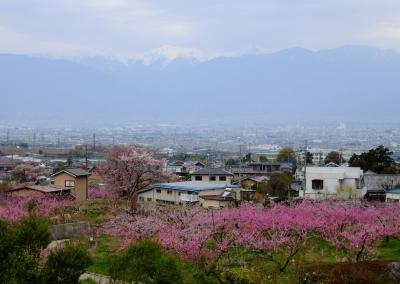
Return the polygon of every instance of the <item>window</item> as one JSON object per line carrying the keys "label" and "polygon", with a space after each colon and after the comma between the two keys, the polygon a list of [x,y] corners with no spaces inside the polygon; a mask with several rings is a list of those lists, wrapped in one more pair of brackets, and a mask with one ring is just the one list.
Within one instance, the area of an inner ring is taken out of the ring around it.
{"label": "window", "polygon": [[220,176],[219,179],[221,181],[226,181],[227,180],[226,176]]}
{"label": "window", "polygon": [[157,199],[156,200],[157,203],[168,204],[172,205],[176,203],[174,201],[170,201]]}
{"label": "window", "polygon": [[202,181],[202,176],[195,176],[195,180],[198,181]]}
{"label": "window", "polygon": [[66,180],[65,183],[65,187],[74,187],[75,185],[75,181],[73,180]]}
{"label": "window", "polygon": [[172,192],[173,191],[169,190],[168,189],[167,194],[172,194]]}
{"label": "window", "polygon": [[158,189],[155,191],[159,194],[161,194],[161,191],[162,190]]}
{"label": "window", "polygon": [[139,197],[139,201],[143,201],[142,202],[145,200],[144,197]]}
{"label": "window", "polygon": [[152,200],[152,198],[147,198],[147,201],[151,202]]}
{"label": "window", "polygon": [[216,176],[210,176],[210,181],[216,181]]}
{"label": "window", "polygon": [[317,190],[322,190],[324,188],[324,184],[323,180],[315,179],[317,180],[312,180],[312,189]]}

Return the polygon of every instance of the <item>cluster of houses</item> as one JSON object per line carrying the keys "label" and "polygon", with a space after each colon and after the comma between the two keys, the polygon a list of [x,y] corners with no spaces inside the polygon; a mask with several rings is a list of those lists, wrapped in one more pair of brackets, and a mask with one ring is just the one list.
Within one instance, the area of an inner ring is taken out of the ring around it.
{"label": "cluster of houses", "polygon": [[[272,173],[293,172],[293,166],[289,163],[250,163],[242,167],[226,169],[220,168],[208,168],[200,162],[194,161],[192,162],[175,162],[168,167],[169,171],[179,175],[189,177],[190,181],[186,181],[171,183],[156,184],[142,191],[139,196],[140,202],[155,202],[169,204],[177,204],[198,203],[204,207],[223,207],[233,202],[239,202],[245,200],[253,200],[256,192],[255,188],[258,184],[268,182]],[[368,172],[364,173],[362,169],[358,167],[339,166],[332,163],[325,166],[309,166],[303,173],[302,181],[297,180],[292,183],[291,190],[297,191],[297,197],[317,200],[321,200],[334,197],[347,198],[364,198],[389,202],[400,201],[400,188],[395,187],[400,184],[400,174],[385,175]]]}
{"label": "cluster of houses", "polygon": [[[227,169],[221,168],[209,168],[201,162],[195,161],[191,162],[175,162],[167,166],[166,170],[186,179],[179,182],[153,184],[139,193],[139,201],[143,203],[151,202],[180,205],[191,204],[199,204],[206,208],[219,208],[243,201],[252,201],[255,197],[258,184],[267,183],[273,173],[293,172],[292,165],[287,163],[250,163],[243,167]],[[365,197],[369,200],[392,201],[400,202],[400,184],[400,175],[377,174],[372,172],[364,172],[357,167],[329,165],[324,167],[310,166],[305,169],[305,179],[293,183],[291,189],[297,192],[297,197],[318,200],[334,197],[360,198]],[[98,172],[75,168],[68,168],[51,175],[51,183],[47,185],[21,185],[8,190],[11,195],[23,196],[34,193],[38,195],[55,194],[72,196],[79,201],[86,200],[88,196],[89,178],[92,174],[98,176]],[[3,163],[1,169],[5,170],[13,165]]]}

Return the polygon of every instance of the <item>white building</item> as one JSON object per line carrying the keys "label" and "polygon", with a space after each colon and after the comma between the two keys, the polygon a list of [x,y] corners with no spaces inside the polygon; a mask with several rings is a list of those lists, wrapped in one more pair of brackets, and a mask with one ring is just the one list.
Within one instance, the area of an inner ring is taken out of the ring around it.
{"label": "white building", "polygon": [[209,182],[227,185],[229,185],[232,183],[233,175],[231,172],[229,172],[222,168],[202,168],[190,174],[191,181],[205,182]]}
{"label": "white building", "polygon": [[357,167],[307,167],[306,176],[306,188],[300,196],[304,196],[304,198],[317,199],[324,199],[335,196],[348,198],[365,196],[366,190],[364,185],[362,168]]}

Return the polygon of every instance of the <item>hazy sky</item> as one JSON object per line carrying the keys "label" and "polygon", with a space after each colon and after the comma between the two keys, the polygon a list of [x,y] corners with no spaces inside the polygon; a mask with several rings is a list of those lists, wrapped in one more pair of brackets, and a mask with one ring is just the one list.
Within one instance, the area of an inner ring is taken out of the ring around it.
{"label": "hazy sky", "polygon": [[252,51],[271,51],[298,46],[311,49],[321,49],[353,44],[369,45],[400,50],[400,0],[222,0],[25,0],[0,0],[0,53],[39,53],[59,55],[86,55],[99,54],[115,56],[128,57],[165,53],[169,56],[193,54],[200,59],[218,55],[235,54]]}

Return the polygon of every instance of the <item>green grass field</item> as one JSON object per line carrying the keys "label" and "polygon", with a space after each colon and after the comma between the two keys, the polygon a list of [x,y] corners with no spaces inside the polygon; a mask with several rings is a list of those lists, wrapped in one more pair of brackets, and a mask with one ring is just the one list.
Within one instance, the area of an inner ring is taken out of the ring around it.
{"label": "green grass field", "polygon": [[[247,267],[256,275],[257,283],[299,283],[299,276],[306,280],[300,283],[322,283],[318,277],[322,275],[327,275],[336,269],[346,269],[338,265],[343,261],[344,253],[337,252],[336,248],[318,239],[310,241],[310,247],[298,254],[286,271],[284,273],[278,272],[273,263],[261,257],[254,255],[239,248],[231,251],[225,256],[230,259],[228,267]],[[383,239],[373,252],[373,261],[360,264],[348,264],[352,267],[352,271],[374,271],[374,274],[362,273],[368,277],[377,277],[382,273],[383,265],[392,261],[400,261],[400,240],[390,238],[389,242]],[[118,252],[119,240],[108,236],[101,236],[97,241],[97,246],[92,250],[93,264],[87,271],[100,274],[109,275],[108,270],[113,258]],[[199,272],[199,268],[189,262],[182,262],[181,267],[186,283],[192,283],[194,275]],[[373,283],[393,283],[379,278],[378,282],[370,282]]]}

